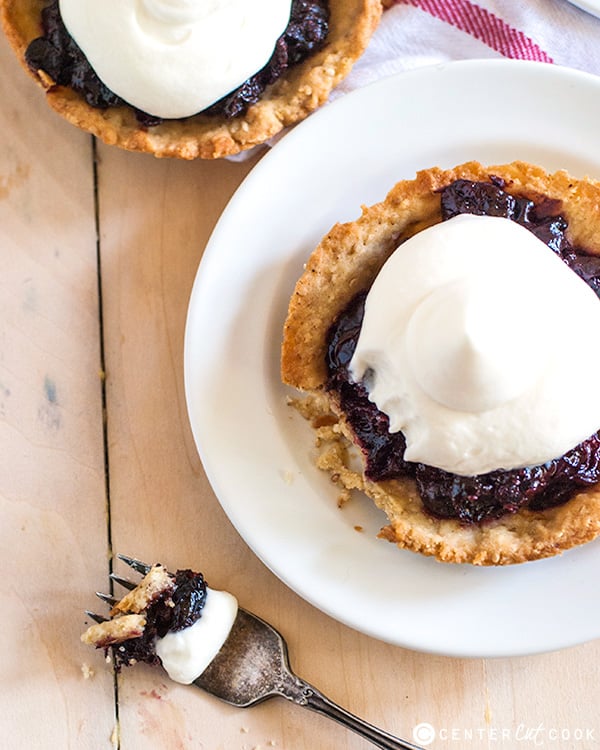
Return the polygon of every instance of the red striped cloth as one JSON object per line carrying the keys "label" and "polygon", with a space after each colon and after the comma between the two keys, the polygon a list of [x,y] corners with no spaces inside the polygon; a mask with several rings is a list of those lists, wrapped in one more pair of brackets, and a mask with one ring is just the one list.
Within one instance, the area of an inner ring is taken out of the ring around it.
{"label": "red striped cloth", "polygon": [[506,57],[562,65],[600,75],[600,18],[577,7],[576,3],[589,7],[597,6],[600,14],[600,0],[458,0],[387,0],[387,9],[367,51],[357,63],[350,75],[333,95],[334,98],[380,78],[417,67],[457,60]]}
{"label": "red striped cloth", "polygon": [[404,4],[416,7],[474,37],[505,57],[552,63],[552,58],[534,41],[522,31],[514,27],[496,15],[480,5],[469,0],[395,0],[395,4]]}

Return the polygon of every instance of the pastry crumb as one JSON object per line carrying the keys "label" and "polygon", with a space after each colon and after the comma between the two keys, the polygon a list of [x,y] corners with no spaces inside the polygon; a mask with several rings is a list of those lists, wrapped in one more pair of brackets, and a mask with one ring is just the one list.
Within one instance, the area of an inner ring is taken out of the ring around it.
{"label": "pastry crumb", "polygon": [[95,672],[94,671],[90,666],[89,664],[85,663],[84,662],[81,666],[81,671],[84,679],[86,680],[90,679],[94,676]]}
{"label": "pastry crumb", "polygon": [[351,497],[351,492],[345,488],[338,496],[337,501],[337,508],[341,509],[350,501]]}
{"label": "pastry crumb", "polygon": [[119,747],[120,741],[120,732],[119,725],[120,724],[116,723],[111,733],[110,737],[110,741],[112,745],[115,750]]}
{"label": "pastry crumb", "polygon": [[282,477],[286,485],[288,485],[288,486],[293,484],[295,480],[295,476],[293,472],[293,471],[285,469],[281,471]]}

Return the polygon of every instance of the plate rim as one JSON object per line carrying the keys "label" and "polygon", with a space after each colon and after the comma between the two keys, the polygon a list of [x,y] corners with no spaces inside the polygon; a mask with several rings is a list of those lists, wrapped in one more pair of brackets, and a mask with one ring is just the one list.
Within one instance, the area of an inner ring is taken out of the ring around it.
{"label": "plate rim", "polygon": [[570,3],[581,10],[597,18],[600,18],[600,0],[569,0]]}

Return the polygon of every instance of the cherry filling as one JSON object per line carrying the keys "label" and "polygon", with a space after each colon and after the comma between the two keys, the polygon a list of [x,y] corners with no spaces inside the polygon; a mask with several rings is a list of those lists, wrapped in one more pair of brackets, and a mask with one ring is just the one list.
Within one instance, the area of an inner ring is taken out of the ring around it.
{"label": "cherry filling", "polygon": [[144,662],[155,665],[161,664],[155,650],[156,637],[163,637],[169,632],[179,631],[192,625],[201,617],[206,600],[206,584],[202,574],[186,569],[177,571],[175,575],[175,590],[170,594],[164,594],[151,603],[145,614],[146,624],[143,633],[140,637],[124,641],[111,647],[116,669],[138,662]]}
{"label": "cherry filling", "polygon": [[[328,0],[292,0],[290,20],[285,31],[277,41],[273,54],[266,66],[233,91],[204,111],[207,115],[220,115],[231,118],[244,114],[250,105],[258,101],[267,87],[283,75],[288,68],[299,63],[322,46],[328,34],[329,22]],[[103,109],[127,104],[101,81],[91,67],[84,54],[69,34],[61,18],[58,0],[54,0],[42,10],[42,25],[44,34],[30,43],[25,54],[26,61],[33,70],[44,70],[58,85],[69,86],[82,95],[90,106]],[[160,124],[162,119],[133,108],[141,125],[148,127]]]}
{"label": "cherry filling", "polygon": [[[428,465],[404,461],[405,439],[402,433],[389,433],[389,419],[369,399],[364,384],[353,382],[348,369],[361,329],[367,290],[354,297],[329,329],[327,336],[327,389],[335,394],[365,456],[367,477],[374,482],[409,477],[414,478],[425,509],[436,518],[456,518],[466,524],[495,519],[523,508],[542,510],[565,503],[581,488],[600,481],[600,430],[565,454],[542,465],[505,471],[499,470],[476,476],[460,476]],[[505,217],[518,223],[533,233],[551,249],[600,296],[600,258],[573,248],[566,237],[567,222],[559,213],[559,201],[543,198],[537,202],[505,193],[502,180],[492,178],[489,183],[458,180],[440,191],[442,221],[462,213]]]}

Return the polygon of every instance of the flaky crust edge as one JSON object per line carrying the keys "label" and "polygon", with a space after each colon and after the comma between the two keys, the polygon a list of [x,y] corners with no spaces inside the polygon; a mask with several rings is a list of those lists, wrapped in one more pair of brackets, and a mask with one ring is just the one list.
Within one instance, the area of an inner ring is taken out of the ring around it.
{"label": "flaky crust edge", "polygon": [[300,121],[326,101],[333,88],[347,76],[356,60],[362,55],[381,17],[382,7],[380,0],[330,0],[330,32],[325,46],[288,72],[267,90],[261,100],[249,108],[245,116],[228,120],[224,118],[199,115],[181,120],[166,121],[159,125],[148,129],[140,127],[132,110],[126,106],[101,110],[90,107],[80,95],[69,88],[55,85],[43,71],[31,71],[25,60],[25,52],[29,43],[41,34],[40,18],[44,0],[0,0],[0,19],[6,35],[21,64],[45,90],[49,106],[74,125],[96,136],[106,143],[129,150],[150,153],[158,157],[172,157],[191,160],[196,158],[211,159],[231,156],[265,142],[287,127]]}
{"label": "flaky crust edge", "polygon": [[146,610],[158,597],[170,595],[174,589],[174,578],[161,564],[154,564],[138,585],[112,607],[110,614],[111,619],[91,625],[81,636],[81,641],[97,648],[104,648],[142,635],[146,625]]}
{"label": "flaky crust edge", "polygon": [[505,191],[530,197],[545,196],[562,202],[561,211],[569,221],[569,237],[575,245],[600,256],[600,183],[590,178],[576,179],[563,170],[550,174],[534,165],[519,161],[487,167],[472,161],[448,170],[433,168],[419,172],[415,179],[398,182],[382,202],[363,209],[358,220],[334,226],[311,255],[291,297],[284,331],[281,357],[282,381],[309,395],[298,409],[317,427],[318,463],[345,492],[355,489],[365,492],[388,517],[389,523],[379,535],[403,548],[438,558],[442,562],[500,565],[520,563],[555,555],[596,538],[600,533],[600,486],[585,488],[565,505],[539,512],[524,510],[481,525],[465,526],[453,519],[435,519],[424,512],[413,479],[373,482],[354,469],[350,457],[353,434],[334,400],[325,391],[325,338],[329,325],[355,294],[368,287],[398,243],[416,232],[441,220],[438,190],[457,179],[488,180],[492,175],[506,181]]}

